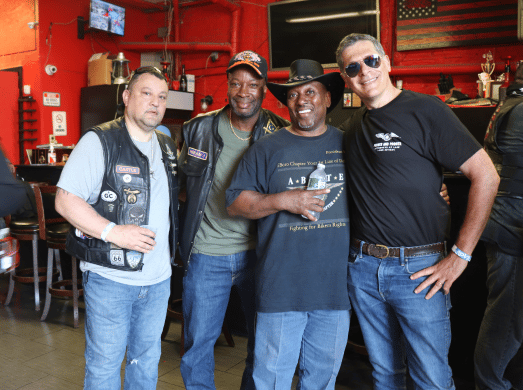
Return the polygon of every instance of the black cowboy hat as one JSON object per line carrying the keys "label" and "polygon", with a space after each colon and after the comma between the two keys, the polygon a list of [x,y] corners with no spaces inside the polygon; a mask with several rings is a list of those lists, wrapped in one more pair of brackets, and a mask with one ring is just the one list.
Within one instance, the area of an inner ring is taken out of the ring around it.
{"label": "black cowboy hat", "polygon": [[267,86],[270,92],[283,104],[287,107],[287,91],[291,88],[313,81],[321,82],[331,94],[331,105],[327,110],[327,114],[334,109],[343,95],[345,83],[339,72],[325,73],[321,64],[317,61],[304,59],[297,59],[290,66],[289,79],[286,83],[282,84],[268,82]]}

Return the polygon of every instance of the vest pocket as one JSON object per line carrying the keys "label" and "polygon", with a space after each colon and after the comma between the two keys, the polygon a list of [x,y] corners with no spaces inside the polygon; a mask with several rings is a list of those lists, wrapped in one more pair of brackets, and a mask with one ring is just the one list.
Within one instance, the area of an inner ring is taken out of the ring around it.
{"label": "vest pocket", "polygon": [[209,161],[202,161],[190,156],[188,156],[186,161],[183,163],[182,168],[183,172],[188,176],[202,176],[205,170],[209,165]]}

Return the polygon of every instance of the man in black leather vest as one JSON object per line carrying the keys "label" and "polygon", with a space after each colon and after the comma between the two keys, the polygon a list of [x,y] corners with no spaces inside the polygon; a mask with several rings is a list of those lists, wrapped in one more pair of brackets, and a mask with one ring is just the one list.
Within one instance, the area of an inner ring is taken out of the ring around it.
{"label": "man in black leather vest", "polygon": [[225,192],[240,160],[250,145],[262,136],[288,124],[286,120],[261,107],[266,92],[267,64],[264,58],[251,51],[245,51],[235,55],[230,61],[227,71],[229,104],[219,110],[200,115],[185,123],[183,129],[185,143],[180,155],[181,181],[186,188],[186,201],[182,210],[180,222],[181,228],[180,251],[185,270],[183,298],[183,307],[185,338],[185,351],[180,368],[186,389],[214,389],[214,345],[220,334],[232,286],[236,285],[241,298],[249,334],[247,359],[241,389],[255,389],[252,378],[254,339],[254,301],[253,270],[256,259],[254,253],[255,243],[254,224],[246,219],[229,217],[225,209]]}
{"label": "man in black leather vest", "polygon": [[165,78],[157,68],[145,67],[135,72],[123,94],[125,116],[89,129],[76,146],[63,170],[58,186],[56,209],[74,226],[67,240],[67,251],[82,260],[81,265],[86,312],[85,389],[120,388],[120,372],[122,360],[127,350],[124,389],[151,389],[156,387],[161,346],[160,338],[165,320],[170,289],[171,263],[176,248],[177,232],[178,187],[176,165],[176,147],[172,139],[155,130],[165,114],[168,88]]}
{"label": "man in black leather vest", "polygon": [[517,69],[514,81],[507,90],[507,98],[499,104],[488,127],[484,145],[500,176],[501,180],[489,220],[482,236],[486,246],[488,267],[487,278],[488,295],[486,311],[481,325],[474,356],[476,389],[523,389],[523,66]]}

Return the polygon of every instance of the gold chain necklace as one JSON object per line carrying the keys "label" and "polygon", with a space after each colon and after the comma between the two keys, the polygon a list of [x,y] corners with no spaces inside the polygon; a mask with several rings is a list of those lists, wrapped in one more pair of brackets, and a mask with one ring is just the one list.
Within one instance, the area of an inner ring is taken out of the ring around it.
{"label": "gold chain necklace", "polygon": [[237,138],[242,141],[249,141],[252,137],[252,130],[251,133],[247,138],[242,138],[237,135],[234,130],[234,128],[232,124],[231,117],[231,113],[232,109],[231,109],[228,116],[230,127],[233,133],[236,137]]}

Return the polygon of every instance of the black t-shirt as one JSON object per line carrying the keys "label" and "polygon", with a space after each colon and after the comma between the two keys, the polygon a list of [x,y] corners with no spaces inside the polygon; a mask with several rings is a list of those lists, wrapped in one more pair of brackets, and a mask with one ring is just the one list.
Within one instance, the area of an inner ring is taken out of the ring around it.
{"label": "black t-shirt", "polygon": [[450,214],[448,205],[439,194],[443,180],[442,167],[454,172],[481,148],[479,144],[449,108],[437,98],[410,91],[402,91],[395,99],[383,107],[371,110],[364,109],[361,126],[352,126],[346,132],[346,153],[349,186],[352,196],[351,213],[352,233],[354,237],[368,242],[390,246],[417,246],[443,241]]}
{"label": "black t-shirt", "polygon": [[318,163],[326,164],[327,186],[331,191],[326,200],[324,209],[316,223],[297,215],[282,211],[258,220],[257,263],[255,273],[257,310],[263,312],[307,311],[318,310],[345,310],[349,308],[346,280],[350,230],[345,169],[343,153],[343,132],[330,126],[324,134],[316,137],[300,137],[284,129],[261,138],[248,150],[240,164],[226,193],[228,207],[244,189],[266,194],[278,193],[296,188],[305,188],[310,173],[314,171]]}

